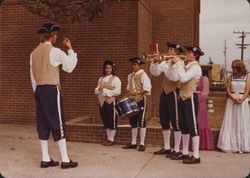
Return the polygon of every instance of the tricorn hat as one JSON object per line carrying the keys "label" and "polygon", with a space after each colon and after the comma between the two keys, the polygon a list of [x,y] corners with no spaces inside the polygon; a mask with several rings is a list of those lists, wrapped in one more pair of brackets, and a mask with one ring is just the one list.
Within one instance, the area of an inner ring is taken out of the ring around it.
{"label": "tricorn hat", "polygon": [[132,64],[145,64],[144,60],[142,60],[142,59],[138,57],[133,57],[135,58],[131,58],[130,61]]}
{"label": "tricorn hat", "polygon": [[61,29],[61,26],[54,24],[50,23],[46,23],[44,24],[38,29],[37,33],[39,34],[46,33],[50,33],[54,31],[57,31]]}
{"label": "tricorn hat", "polygon": [[186,51],[191,51],[195,54],[199,56],[203,56],[204,54],[204,52],[199,48],[201,47],[195,46],[186,46],[184,47],[188,50]]}
{"label": "tricorn hat", "polygon": [[169,48],[173,48],[177,49],[180,53],[182,53],[186,51],[185,47],[181,46],[180,44],[167,42],[168,49]]}

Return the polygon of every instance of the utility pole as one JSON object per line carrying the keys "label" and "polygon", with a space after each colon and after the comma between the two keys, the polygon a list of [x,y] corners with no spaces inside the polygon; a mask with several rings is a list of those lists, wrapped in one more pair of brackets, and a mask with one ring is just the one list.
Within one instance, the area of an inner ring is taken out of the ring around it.
{"label": "utility pole", "polygon": [[224,56],[225,70],[224,74],[225,80],[226,82],[227,80],[227,50],[226,39],[224,42]]}
{"label": "utility pole", "polygon": [[246,49],[246,46],[250,45],[250,44],[244,44],[244,39],[248,33],[249,35],[250,33],[250,32],[239,31],[237,32],[235,31],[232,33],[237,34],[241,34],[241,36],[237,37],[243,39],[241,40],[241,44],[235,44],[237,47],[238,45],[241,50],[241,60],[243,60],[244,56],[244,49]]}

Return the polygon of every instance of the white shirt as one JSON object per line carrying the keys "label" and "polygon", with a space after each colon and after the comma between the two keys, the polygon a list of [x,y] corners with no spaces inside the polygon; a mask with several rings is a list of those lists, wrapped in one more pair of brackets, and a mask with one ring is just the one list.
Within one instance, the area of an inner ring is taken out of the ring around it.
{"label": "white shirt", "polygon": [[[115,88],[112,90],[105,88],[103,90],[103,96],[109,96],[107,97],[117,96],[121,94],[121,81],[116,75],[115,78],[112,80],[111,85],[111,86]],[[108,82],[113,75],[107,75],[103,77],[101,77],[99,78],[97,87],[95,89],[95,93],[96,95],[100,93],[99,86],[100,81],[103,80],[103,82]]]}
{"label": "white shirt", "polygon": [[[152,62],[150,66],[150,73],[154,76],[158,76],[163,72],[166,77],[170,80],[172,79],[170,78],[174,78],[175,79],[171,81],[178,81],[178,75],[176,73],[172,74],[173,71],[171,69],[171,65],[170,61],[163,61],[160,63],[154,63]],[[183,61],[181,60],[180,59],[177,63],[180,65],[184,65]]]}
{"label": "white shirt", "polygon": [[[65,72],[70,73],[74,70],[78,61],[77,57],[77,53],[74,52],[73,49],[69,49],[67,53],[68,53],[68,56],[65,52],[58,48],[55,47],[51,49],[49,56],[50,60],[50,64],[55,67],[57,67],[60,65],[62,65],[62,68]],[[32,54],[31,52],[30,59],[30,74],[32,87],[34,92],[35,92],[36,87],[36,83],[32,69]],[[43,42],[45,43],[52,44],[49,42]]]}
{"label": "white shirt", "polygon": [[[131,75],[135,75],[134,76],[142,73],[143,71],[144,73],[142,74],[141,81],[141,82],[143,86],[143,90],[148,92],[147,95],[151,95],[151,89],[152,87],[151,82],[147,74],[145,73],[143,69],[141,69],[135,73],[133,72],[128,75],[128,81],[126,90],[128,90],[129,92],[130,88],[130,83]],[[134,81],[133,83],[134,78],[132,78],[132,81],[133,89],[135,89],[135,86],[133,85]]]}
{"label": "white shirt", "polygon": [[177,62],[176,64],[172,65],[169,71],[170,80],[177,81],[179,80],[182,83],[184,83],[194,78],[198,80],[201,76],[202,75],[202,71],[200,66],[197,61],[191,61],[193,62],[189,62],[185,67],[183,64]]}

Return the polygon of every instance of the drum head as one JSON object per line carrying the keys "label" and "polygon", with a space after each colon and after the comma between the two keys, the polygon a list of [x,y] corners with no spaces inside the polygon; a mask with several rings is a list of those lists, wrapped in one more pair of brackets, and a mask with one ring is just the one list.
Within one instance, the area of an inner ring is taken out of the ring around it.
{"label": "drum head", "polygon": [[126,98],[122,100],[117,103],[116,108],[116,109],[118,116],[120,119],[128,117],[129,118],[133,117],[135,115],[139,112],[139,108],[137,104],[137,103],[132,100],[128,98]]}

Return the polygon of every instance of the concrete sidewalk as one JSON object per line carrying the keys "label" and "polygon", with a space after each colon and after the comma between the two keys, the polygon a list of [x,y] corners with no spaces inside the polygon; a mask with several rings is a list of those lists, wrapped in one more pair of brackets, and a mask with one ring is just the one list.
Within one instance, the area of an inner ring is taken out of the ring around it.
{"label": "concrete sidewalk", "polygon": [[[125,150],[121,149],[121,145],[115,145],[111,147],[106,147],[99,144],[68,142],[68,149],[71,160],[79,162],[79,167],[67,170],[63,170],[58,167],[42,169],[39,166],[41,158],[40,148],[40,144],[37,138],[35,125],[14,125],[0,124],[0,171],[2,175],[8,178],[65,178],[63,177],[72,178],[131,178],[190,178],[241,178],[246,176],[250,170],[250,154],[228,154],[215,151],[201,151],[201,164],[197,165],[184,165],[179,161],[173,161],[162,156],[154,156],[152,153],[160,147],[151,147],[147,146],[145,152],[139,152],[136,150]],[[49,146],[50,155],[55,160],[60,160],[60,155],[56,145],[51,139]]]}

